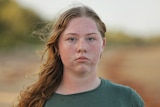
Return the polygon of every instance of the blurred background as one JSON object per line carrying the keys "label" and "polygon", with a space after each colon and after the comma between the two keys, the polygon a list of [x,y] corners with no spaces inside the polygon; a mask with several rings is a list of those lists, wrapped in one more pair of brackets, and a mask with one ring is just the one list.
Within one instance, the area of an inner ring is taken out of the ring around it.
{"label": "blurred background", "polygon": [[98,69],[98,74],[99,76],[110,80],[114,82],[130,86],[134,89],[141,95],[145,102],[146,107],[160,107],[160,78],[159,80],[160,72],[160,5],[160,0],[136,0],[132,1],[120,0],[101,0],[101,2],[97,0],[93,1],[89,0],[88,1],[84,0],[79,1],[71,0],[64,1],[60,0],[56,1],[52,0],[41,1],[37,0],[0,0],[0,107],[10,107],[16,99],[22,89],[32,83],[35,80],[31,77],[38,71],[41,61],[41,57],[36,51],[42,50],[43,42],[39,39],[40,38],[32,33],[43,27],[46,23],[53,21],[57,14],[58,14],[67,8],[68,5],[72,4],[72,5],[80,2],[89,6],[95,10],[99,14],[101,18],[106,24],[108,30],[106,34],[107,43],[105,51],[101,59]]}

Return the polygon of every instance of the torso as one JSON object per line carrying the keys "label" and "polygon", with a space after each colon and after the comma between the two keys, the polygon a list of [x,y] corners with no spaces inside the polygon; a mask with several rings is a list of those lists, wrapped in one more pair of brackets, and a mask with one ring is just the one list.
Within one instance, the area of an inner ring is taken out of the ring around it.
{"label": "torso", "polygon": [[[107,80],[101,79],[101,84],[95,89],[88,91],[80,93],[65,95],[55,93],[46,103],[44,107],[130,107],[132,104],[132,98],[131,94],[134,93],[134,95],[136,95],[133,90],[128,87],[116,84],[113,83]],[[135,99],[138,100],[142,100],[140,99]],[[138,106],[136,107],[140,107],[142,106]],[[137,98],[139,98],[138,96]],[[141,105],[140,103],[139,105]]]}

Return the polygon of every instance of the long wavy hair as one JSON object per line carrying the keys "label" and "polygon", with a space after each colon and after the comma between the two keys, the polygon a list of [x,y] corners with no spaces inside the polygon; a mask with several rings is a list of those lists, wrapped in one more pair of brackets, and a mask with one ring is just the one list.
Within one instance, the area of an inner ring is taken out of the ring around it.
{"label": "long wavy hair", "polygon": [[105,36],[106,29],[105,25],[95,11],[88,7],[84,5],[79,5],[81,6],[76,6],[69,9],[65,11],[60,15],[55,23],[54,23],[52,28],[49,34],[49,37],[46,43],[44,53],[42,56],[43,58],[45,55],[45,61],[43,61],[43,62],[40,69],[38,80],[33,84],[25,89],[26,90],[21,91],[18,102],[17,107],[43,107],[46,101],[53,95],[60,84],[62,79],[63,73],[63,64],[59,55],[58,48],[59,37],[65,29],[70,20],[77,17],[84,17],[82,16],[88,17],[92,19],[96,22],[97,26],[98,29],[101,34],[102,38],[106,37]]}

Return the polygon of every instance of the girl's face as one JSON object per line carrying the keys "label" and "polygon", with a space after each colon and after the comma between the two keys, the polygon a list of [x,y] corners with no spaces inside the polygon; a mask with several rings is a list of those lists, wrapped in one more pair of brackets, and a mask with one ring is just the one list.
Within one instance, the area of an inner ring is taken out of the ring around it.
{"label": "girl's face", "polygon": [[79,17],[77,18],[73,18],[68,24],[66,28],[62,34],[61,34],[58,45],[59,51],[60,56],[64,67],[64,73],[70,73],[76,75],[83,75],[92,73],[96,71],[96,67],[101,55],[105,45],[105,39],[102,38],[99,31],[98,30],[95,21],[90,18],[84,17]]}

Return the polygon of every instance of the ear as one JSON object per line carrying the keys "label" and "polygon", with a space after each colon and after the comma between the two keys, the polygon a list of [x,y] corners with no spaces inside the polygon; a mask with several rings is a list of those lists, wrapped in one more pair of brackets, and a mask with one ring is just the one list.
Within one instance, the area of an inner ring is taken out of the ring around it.
{"label": "ear", "polygon": [[106,45],[106,38],[104,38],[106,37],[102,38],[102,49],[100,54],[100,58],[101,58],[103,51]]}
{"label": "ear", "polygon": [[104,38],[106,37],[102,38],[102,53],[106,45],[106,38]]}

